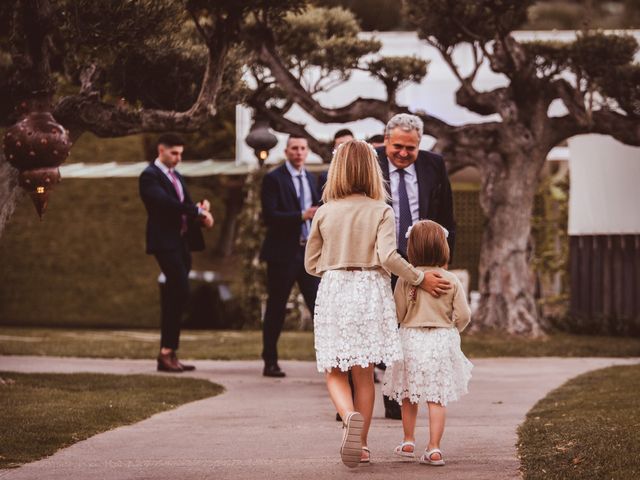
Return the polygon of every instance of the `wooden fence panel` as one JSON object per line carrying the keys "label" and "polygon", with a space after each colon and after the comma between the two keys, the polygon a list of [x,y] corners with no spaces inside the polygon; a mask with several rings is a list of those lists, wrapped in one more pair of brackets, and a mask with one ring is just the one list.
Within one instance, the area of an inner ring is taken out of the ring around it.
{"label": "wooden fence panel", "polygon": [[569,329],[585,333],[598,333],[640,336],[640,235],[601,235],[597,236],[570,236],[570,262],[571,290]]}

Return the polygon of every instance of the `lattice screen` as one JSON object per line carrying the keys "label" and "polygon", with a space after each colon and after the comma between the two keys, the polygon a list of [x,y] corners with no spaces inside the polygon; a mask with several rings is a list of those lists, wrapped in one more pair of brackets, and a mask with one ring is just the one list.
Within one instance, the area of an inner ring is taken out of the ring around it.
{"label": "lattice screen", "polygon": [[449,268],[466,269],[470,275],[470,290],[478,290],[478,266],[483,226],[485,219],[479,204],[479,186],[465,183],[453,183],[452,187],[454,199],[454,213],[456,221],[456,242],[453,261]]}

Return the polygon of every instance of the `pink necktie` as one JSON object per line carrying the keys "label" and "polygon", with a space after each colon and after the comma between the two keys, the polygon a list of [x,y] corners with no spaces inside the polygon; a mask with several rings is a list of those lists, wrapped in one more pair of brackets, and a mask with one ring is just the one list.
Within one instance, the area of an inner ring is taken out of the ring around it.
{"label": "pink necktie", "polygon": [[[180,201],[180,202],[184,202],[184,195],[179,185],[178,180],[174,173],[173,169],[169,169],[169,175],[172,183]],[[181,230],[180,232],[182,236],[187,230],[187,219],[186,215],[181,215]]]}

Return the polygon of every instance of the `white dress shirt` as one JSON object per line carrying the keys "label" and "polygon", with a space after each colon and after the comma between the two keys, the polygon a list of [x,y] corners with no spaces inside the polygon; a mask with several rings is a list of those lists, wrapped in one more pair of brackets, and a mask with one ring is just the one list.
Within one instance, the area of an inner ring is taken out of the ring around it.
{"label": "white dress shirt", "polygon": [[[299,171],[294,168],[289,161],[285,162],[286,167],[291,175],[296,192],[297,197],[300,198],[300,181],[297,177],[302,176],[302,180],[304,183],[304,194],[303,203],[304,205],[303,212],[312,206],[312,200],[311,189],[308,177],[304,168]],[[311,221],[307,220],[305,223],[307,224],[307,232],[310,232],[311,226]]]}
{"label": "white dress shirt", "polygon": [[[411,212],[412,224],[417,222],[420,218],[419,211],[419,202],[418,183],[415,162],[404,169],[405,173],[404,178]],[[388,160],[389,170],[390,185],[392,200],[392,205],[395,215],[396,231],[397,237],[404,236],[407,232],[399,232],[399,220],[400,216],[399,207],[399,198],[398,193],[399,177],[398,168],[392,162]]]}
{"label": "white dress shirt", "polygon": [[[158,159],[160,158],[156,158],[154,161],[154,165],[156,165],[167,177],[172,184],[174,184],[174,182],[169,172],[169,168]],[[184,193],[181,182],[180,181],[176,175],[175,180],[176,178],[176,183],[180,192],[180,198],[184,198]],[[175,168],[174,170],[174,175],[175,173]]]}
{"label": "white dress shirt", "polygon": [[[167,177],[173,185],[173,180],[169,172],[169,168],[158,159],[157,157],[154,161],[154,165],[156,165]],[[185,199],[183,187],[181,182],[176,175],[176,183],[180,192],[179,198]],[[198,216],[202,215],[204,210],[198,206]],[[174,173],[175,175],[175,169],[173,169]]]}

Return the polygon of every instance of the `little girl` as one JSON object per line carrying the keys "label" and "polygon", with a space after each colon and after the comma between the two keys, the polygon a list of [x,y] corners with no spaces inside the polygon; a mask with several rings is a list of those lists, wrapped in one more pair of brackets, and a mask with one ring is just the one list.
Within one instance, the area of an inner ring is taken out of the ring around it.
{"label": "little girl", "polygon": [[[395,220],[392,207],[386,204],[386,190],[375,150],[365,142],[353,140],[341,145],[337,150],[332,161],[322,199],[324,203],[315,214],[305,253],[305,266],[308,273],[322,277],[317,295],[314,320],[315,346],[318,370],[325,373],[329,394],[345,426],[340,452],[343,463],[351,468],[370,461],[367,439],[375,397],[373,370],[375,364],[381,362],[390,365],[402,359],[401,349],[389,272],[399,276],[409,286],[429,286],[434,277],[425,280],[425,274],[405,261],[396,250]],[[352,373],[355,395],[353,400],[348,379],[348,370]]]}
{"label": "little girl", "polygon": [[401,403],[404,437],[403,442],[395,448],[395,454],[406,457],[415,457],[415,427],[419,404],[424,402],[428,404],[430,437],[428,445],[419,463],[439,466],[445,464],[440,445],[445,423],[446,404],[466,393],[473,366],[460,350],[460,333],[470,322],[470,311],[462,285],[456,276],[443,268],[449,263],[449,249],[446,239],[446,230],[436,222],[424,220],[413,225],[410,230],[407,252],[409,261],[425,272],[436,272],[452,284],[452,288],[437,298],[417,289],[403,279],[399,279],[394,292],[396,303],[400,337],[405,361],[387,367],[384,380],[383,393]]}

